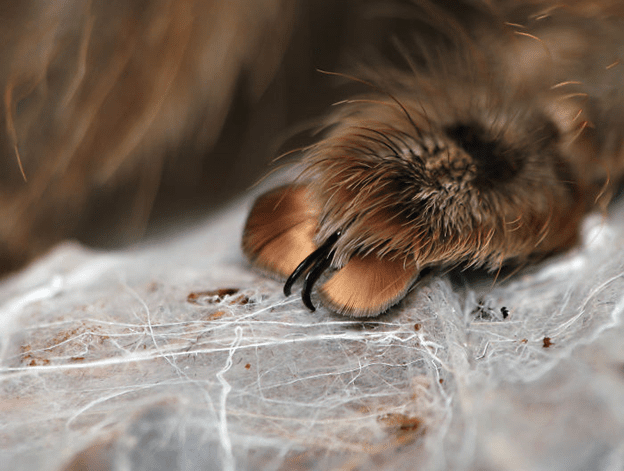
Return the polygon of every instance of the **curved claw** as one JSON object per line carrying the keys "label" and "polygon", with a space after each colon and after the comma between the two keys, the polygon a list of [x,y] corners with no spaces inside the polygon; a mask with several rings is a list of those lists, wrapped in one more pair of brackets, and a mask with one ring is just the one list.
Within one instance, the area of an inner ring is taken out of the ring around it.
{"label": "curved claw", "polygon": [[293,285],[300,276],[304,273],[306,274],[302,291],[302,300],[305,306],[314,312],[315,308],[311,300],[311,292],[315,283],[320,277],[325,270],[329,267],[333,253],[333,247],[340,235],[340,231],[337,231],[328,238],[323,244],[307,257],[298,265],[285,282],[283,291],[286,296],[289,296]]}
{"label": "curved claw", "polygon": [[304,259],[295,269],[290,275],[286,281],[284,285],[283,291],[286,296],[290,296],[292,287],[297,280],[301,275],[309,270],[312,266],[316,264],[320,257],[324,257],[325,253],[325,244],[318,248]]}
{"label": "curved claw", "polygon": [[316,283],[324,271],[331,265],[332,253],[331,251],[323,258],[318,259],[308,272],[304,280],[302,291],[302,300],[305,306],[313,312],[316,310],[311,300],[311,293],[315,283]]}

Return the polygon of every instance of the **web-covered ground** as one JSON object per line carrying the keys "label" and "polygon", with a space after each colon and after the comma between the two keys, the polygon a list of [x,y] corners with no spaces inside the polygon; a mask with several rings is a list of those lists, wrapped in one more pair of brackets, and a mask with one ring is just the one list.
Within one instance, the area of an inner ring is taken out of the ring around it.
{"label": "web-covered ground", "polygon": [[622,470],[624,461],[624,204],[615,204],[608,216],[592,215],[586,220],[581,247],[493,283],[494,277],[471,273],[435,273],[424,278],[401,304],[382,317],[362,322],[333,315],[321,308],[309,313],[296,295],[284,298],[281,284],[251,271],[239,249],[241,229],[252,199],[251,195],[199,227],[132,250],[98,253],[74,244],[62,245],[32,267],[0,284],[0,461],[2,470],[110,469],[119,470],[392,469],[455,470]]}

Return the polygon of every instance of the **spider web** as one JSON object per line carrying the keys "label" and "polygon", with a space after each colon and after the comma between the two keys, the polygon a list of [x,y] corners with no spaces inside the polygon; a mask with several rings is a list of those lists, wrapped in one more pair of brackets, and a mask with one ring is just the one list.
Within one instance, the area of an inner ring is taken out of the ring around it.
{"label": "spider web", "polygon": [[97,252],[72,243],[62,245],[36,264],[0,284],[0,461],[5,469],[76,470],[105,464],[112,469],[162,470],[179,469],[480,469],[616,470],[624,468],[624,357],[622,315],[624,307],[624,205],[615,205],[607,217],[592,215],[585,221],[582,246],[493,284],[493,277],[469,273],[437,273],[424,278],[401,304],[379,318],[361,321],[336,316],[321,308],[309,313],[296,295],[284,298],[280,284],[253,272],[240,254],[239,239],[251,197],[237,202],[200,226],[125,251]]}

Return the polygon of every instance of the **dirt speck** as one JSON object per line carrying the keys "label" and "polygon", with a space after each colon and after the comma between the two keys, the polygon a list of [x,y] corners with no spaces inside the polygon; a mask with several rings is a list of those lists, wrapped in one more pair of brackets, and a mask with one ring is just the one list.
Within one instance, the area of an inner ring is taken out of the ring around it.
{"label": "dirt speck", "polygon": [[226,298],[231,297],[229,304],[234,306],[235,304],[242,305],[249,303],[249,297],[243,294],[235,296],[240,290],[237,288],[220,288],[220,289],[192,292],[187,295],[187,302],[200,305],[214,304],[223,302]]}
{"label": "dirt speck", "polygon": [[379,417],[378,420],[388,432],[393,434],[402,441],[415,438],[423,433],[424,433],[425,428],[421,418],[409,416],[401,413],[391,413]]}

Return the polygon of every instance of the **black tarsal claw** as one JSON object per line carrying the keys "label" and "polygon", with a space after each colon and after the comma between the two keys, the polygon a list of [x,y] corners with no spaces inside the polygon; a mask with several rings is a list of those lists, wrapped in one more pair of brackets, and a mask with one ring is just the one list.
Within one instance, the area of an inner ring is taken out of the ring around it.
{"label": "black tarsal claw", "polygon": [[314,285],[326,269],[330,266],[333,253],[329,252],[326,257],[318,259],[308,272],[305,277],[302,289],[302,300],[305,306],[312,311],[316,311],[311,299],[311,293]]}
{"label": "black tarsal claw", "polygon": [[311,293],[314,286],[322,274],[330,265],[333,254],[333,248],[340,235],[340,230],[333,234],[318,248],[301,262],[288,278],[285,283],[283,291],[286,296],[289,296],[293,285],[302,274],[306,273],[302,290],[302,300],[305,306],[312,311],[316,311],[311,299]]}

